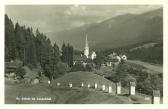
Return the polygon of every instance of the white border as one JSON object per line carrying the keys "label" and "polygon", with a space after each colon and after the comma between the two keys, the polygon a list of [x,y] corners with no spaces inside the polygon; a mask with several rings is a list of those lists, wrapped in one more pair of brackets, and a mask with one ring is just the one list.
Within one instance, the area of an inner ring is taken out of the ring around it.
{"label": "white border", "polygon": [[[168,4],[168,0],[7,0],[3,1],[1,0],[0,3],[0,22],[1,20],[0,29],[0,48],[1,52],[0,59],[1,64],[0,65],[0,84],[1,88],[0,93],[0,107],[1,109],[5,108],[14,109],[22,108],[26,109],[35,108],[44,108],[42,109],[51,108],[55,108],[59,109],[62,108],[62,109],[66,108],[71,109],[78,108],[82,109],[95,108],[100,109],[104,108],[109,109],[111,108],[116,109],[116,108],[121,109],[121,108],[128,109],[126,108],[133,109],[158,109],[168,109],[168,84],[167,86],[168,80],[168,59],[167,55],[168,53],[166,49],[168,48]],[[88,4],[86,5],[93,4],[100,5],[107,4],[128,5],[128,4],[133,5],[163,5],[164,9],[164,33],[163,31],[164,39],[164,100],[163,104],[157,105],[147,105],[141,104],[137,105],[127,104],[112,104],[104,105],[106,104],[100,105],[101,104],[93,105],[76,105],[78,104],[72,105],[62,105],[58,104],[54,105],[51,104],[47,105],[39,104],[41,105],[8,105],[4,104],[4,81],[3,77],[4,67],[4,23],[4,8],[6,4],[11,5],[17,4],[21,5],[25,4],[36,5],[34,4],[43,5],[48,4],[52,5],[57,4]]]}

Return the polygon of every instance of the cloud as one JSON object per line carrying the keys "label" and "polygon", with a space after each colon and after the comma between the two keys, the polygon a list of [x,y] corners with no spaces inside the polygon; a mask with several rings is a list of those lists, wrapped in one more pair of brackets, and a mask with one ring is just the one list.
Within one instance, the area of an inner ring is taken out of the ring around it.
{"label": "cloud", "polygon": [[8,15],[14,22],[18,22],[24,25],[28,26],[32,26],[34,29],[39,28],[39,30],[40,30],[45,33],[50,32],[58,32],[66,29],[70,29],[81,26],[85,24],[102,21],[105,19],[119,15],[123,14],[128,13],[136,14],[141,13],[155,9],[160,7],[162,6],[152,5],[8,5],[5,7],[5,11]]}
{"label": "cloud", "polygon": [[68,15],[79,16],[87,15],[86,14],[86,7],[85,6],[73,5],[75,6],[71,6],[69,9],[65,10],[65,12],[64,13]]}

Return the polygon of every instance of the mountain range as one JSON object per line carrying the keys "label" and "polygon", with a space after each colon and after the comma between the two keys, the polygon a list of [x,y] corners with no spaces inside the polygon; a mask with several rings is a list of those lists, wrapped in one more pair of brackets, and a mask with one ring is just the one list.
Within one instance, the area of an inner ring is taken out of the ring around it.
{"label": "mountain range", "polygon": [[51,40],[57,43],[59,44],[57,45],[62,45],[63,42],[68,43],[69,43],[74,46],[75,49],[80,49],[81,51],[84,47],[86,33],[89,41],[89,45],[91,49],[95,49],[114,48],[121,47],[144,42],[154,42],[159,40],[163,40],[163,10],[164,9],[160,8],[159,9],[153,10],[145,13],[139,14],[127,14],[121,15],[104,20],[104,21],[85,25],[80,27],[62,31],[58,33],[53,33]]}

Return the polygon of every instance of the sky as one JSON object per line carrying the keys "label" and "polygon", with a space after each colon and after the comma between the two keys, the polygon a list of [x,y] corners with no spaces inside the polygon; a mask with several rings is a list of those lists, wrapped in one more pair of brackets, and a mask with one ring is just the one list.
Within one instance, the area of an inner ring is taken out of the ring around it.
{"label": "sky", "polygon": [[19,24],[29,26],[27,27],[32,27],[34,30],[38,28],[42,33],[47,34],[58,32],[62,31],[66,29],[70,29],[82,26],[83,25],[91,23],[100,22],[104,20],[115,16],[124,14],[128,13],[135,14],[139,14],[152,10],[162,7],[159,5],[6,5],[5,8],[5,13],[11,18],[14,23],[19,22]]}

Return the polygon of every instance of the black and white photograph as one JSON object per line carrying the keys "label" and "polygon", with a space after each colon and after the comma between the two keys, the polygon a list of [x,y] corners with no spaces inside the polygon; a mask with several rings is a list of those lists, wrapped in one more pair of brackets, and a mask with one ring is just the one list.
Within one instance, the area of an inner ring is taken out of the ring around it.
{"label": "black and white photograph", "polygon": [[18,4],[5,4],[4,23],[4,103],[7,104],[86,104],[163,104],[164,100],[163,79],[163,66],[164,61],[163,56],[164,51],[163,46],[164,39],[163,34],[163,5],[141,4],[136,4],[132,5],[126,4],[111,4],[107,5],[101,4],[72,4],[34,5],[28,4],[16,5]]}

